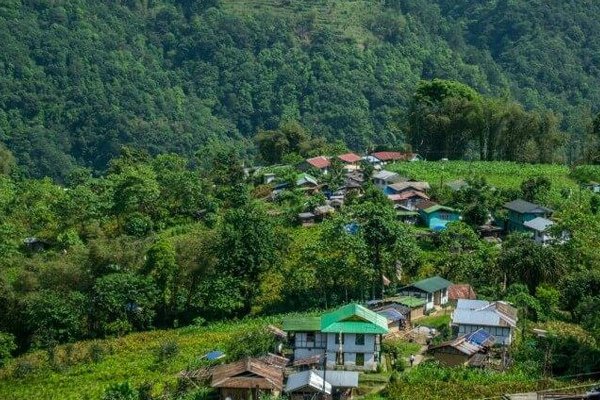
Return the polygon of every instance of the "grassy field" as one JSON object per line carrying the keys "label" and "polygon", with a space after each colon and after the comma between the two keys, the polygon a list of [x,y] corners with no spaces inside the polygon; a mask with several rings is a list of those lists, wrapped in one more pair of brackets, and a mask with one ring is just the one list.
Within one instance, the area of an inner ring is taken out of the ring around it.
{"label": "grassy field", "polygon": [[[57,350],[58,358],[65,358],[66,353],[70,351],[72,355],[70,363],[63,364],[60,369],[52,368],[48,360],[48,353],[40,351],[29,354],[15,360],[0,371],[0,400],[33,399],[39,400],[48,399],[99,399],[106,387],[113,383],[128,381],[135,385],[147,382],[152,383],[156,393],[160,393],[166,387],[172,387],[177,382],[177,373],[197,362],[198,358],[209,351],[220,348],[233,336],[253,326],[264,325],[278,320],[257,319],[248,321],[224,323],[198,328],[191,327],[172,330],[161,330],[132,334],[121,338],[90,342],[79,342],[71,347],[62,346]],[[158,363],[155,351],[163,344],[169,342],[177,342],[179,353],[167,362]],[[95,362],[89,359],[89,354],[95,346],[100,346],[105,354],[99,361]],[[14,376],[24,372],[30,371],[25,377],[19,378]]]}
{"label": "grassy field", "polygon": [[459,179],[465,179],[481,177],[485,177],[488,183],[497,187],[506,189],[518,188],[523,180],[537,176],[544,176],[549,178],[555,187],[562,187],[577,188],[576,182],[569,178],[569,167],[561,165],[522,164],[511,162],[482,162],[454,161],[440,162],[422,161],[424,162],[397,163],[386,166],[386,169],[397,172],[410,178],[428,181],[433,186]]}

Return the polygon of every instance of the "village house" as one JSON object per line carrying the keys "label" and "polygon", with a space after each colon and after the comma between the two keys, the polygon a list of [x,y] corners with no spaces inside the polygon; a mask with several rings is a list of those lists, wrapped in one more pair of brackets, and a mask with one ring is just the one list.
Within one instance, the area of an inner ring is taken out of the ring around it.
{"label": "village house", "polygon": [[482,367],[485,361],[486,357],[484,353],[495,343],[495,338],[482,328],[472,333],[460,336],[457,338],[428,348],[427,353],[431,355],[444,366],[452,366],[467,365],[475,367]]}
{"label": "village house", "polygon": [[398,194],[394,194],[388,195],[388,199],[393,202],[397,206],[402,206],[404,210],[411,211],[415,211],[417,204],[424,200],[429,200],[428,196],[422,192],[417,190],[409,190]]}
{"label": "village house", "polygon": [[400,205],[396,207],[396,215],[397,219],[404,223],[415,225],[419,222],[419,213],[416,211],[412,211],[407,209]]}
{"label": "village house", "polygon": [[249,358],[232,363],[215,366],[212,372],[211,387],[216,389],[221,400],[258,400],[266,395],[277,396],[281,393],[283,388],[284,372],[283,366],[270,363],[266,360],[255,358]]}
{"label": "village house", "polygon": [[425,312],[432,310],[436,306],[440,306],[445,305],[448,301],[448,289],[453,283],[438,276],[428,278],[408,285],[400,289],[399,294],[401,296],[410,296],[419,299],[425,300]]}
{"label": "village house", "polygon": [[310,171],[311,169],[315,169],[319,170],[323,174],[327,174],[331,165],[330,161],[327,157],[321,156],[311,158],[307,159],[301,163],[298,167],[301,171]]}
{"label": "village house", "polygon": [[494,336],[499,344],[508,345],[512,343],[517,322],[517,309],[505,302],[501,301],[490,302],[481,300],[473,300],[459,299],[455,310],[452,315],[452,324],[457,330],[459,336],[471,333],[476,331],[482,329]]}
{"label": "village house", "polygon": [[401,194],[408,191],[414,191],[423,193],[430,189],[430,184],[427,182],[412,181],[406,180],[404,181],[396,182],[388,185],[384,188],[384,192],[386,195]]}
{"label": "village house", "polygon": [[373,182],[376,186],[382,190],[387,186],[394,183],[407,180],[403,178],[397,173],[385,170],[381,170],[373,175],[372,178]]}
{"label": "village house", "polygon": [[528,229],[524,225],[525,222],[530,221],[538,217],[547,218],[554,212],[550,209],[527,201],[520,199],[518,199],[507,203],[503,206],[508,212],[508,219],[506,227],[508,231],[525,231]]}
{"label": "village house", "polygon": [[568,238],[568,234],[565,232],[563,232],[558,235],[556,235],[551,232],[551,228],[554,224],[554,222],[548,219],[542,217],[538,217],[526,222],[522,225],[533,234],[533,240],[537,243],[542,245],[546,245],[554,243],[564,243]]}
{"label": "village house", "polygon": [[301,173],[303,174],[299,174],[296,180],[296,186],[302,189],[309,191],[314,191],[318,190],[319,186],[318,182],[316,178],[306,173]]}
{"label": "village house", "polygon": [[351,153],[347,153],[337,156],[337,157],[344,165],[344,169],[348,171],[353,171],[359,169],[360,165],[361,157],[354,153],[350,152]]}
{"label": "village house", "polygon": [[390,151],[382,151],[378,152],[375,152],[370,154],[370,155],[378,160],[383,165],[384,165],[389,162],[399,161],[403,161],[406,158],[404,154],[400,152]]}
{"label": "village house", "polygon": [[294,354],[294,360],[307,359],[316,356],[326,356],[326,363],[328,369],[340,368],[362,370],[375,370],[380,360],[381,342],[382,336],[388,333],[387,319],[368,309],[357,304],[350,304],[318,317],[297,317],[285,319],[283,329],[293,338]]}
{"label": "village house", "polygon": [[338,400],[352,399],[354,389],[358,388],[359,373],[354,371],[315,370],[313,369],[294,373],[289,375],[286,385],[285,390],[291,400],[302,400],[315,398],[317,394],[323,393],[332,398]]}
{"label": "village house", "polygon": [[448,299],[452,304],[456,304],[459,299],[463,299],[476,300],[476,294],[474,290],[471,285],[467,284],[452,284],[448,290]]}
{"label": "village house", "polygon": [[445,228],[447,224],[451,222],[460,221],[461,217],[460,213],[455,209],[437,204],[429,201],[422,201],[415,204],[424,225],[430,229],[439,231]]}

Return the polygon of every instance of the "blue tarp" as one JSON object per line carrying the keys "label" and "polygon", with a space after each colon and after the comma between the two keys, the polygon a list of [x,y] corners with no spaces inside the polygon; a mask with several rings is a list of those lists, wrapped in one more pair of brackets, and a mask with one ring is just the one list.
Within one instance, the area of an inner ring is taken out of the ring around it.
{"label": "blue tarp", "polygon": [[205,355],[205,358],[210,361],[218,360],[219,359],[225,356],[225,355],[223,352],[219,351],[211,351]]}

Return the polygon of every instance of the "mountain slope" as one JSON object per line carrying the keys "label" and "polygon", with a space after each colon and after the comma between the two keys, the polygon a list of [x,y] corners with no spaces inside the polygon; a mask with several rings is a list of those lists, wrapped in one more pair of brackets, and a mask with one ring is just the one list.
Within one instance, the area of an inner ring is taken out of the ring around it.
{"label": "mountain slope", "polygon": [[167,0],[89,1],[11,0],[0,5],[0,131],[0,141],[6,143],[29,175],[64,178],[76,164],[102,170],[123,144],[143,147],[154,153],[172,151],[190,155],[212,138],[219,140],[249,138],[260,129],[274,129],[282,119],[298,119],[316,136],[342,140],[358,151],[372,144],[398,145],[404,142],[403,115],[418,80],[437,77],[462,81],[488,95],[510,94],[529,107],[548,107],[565,115],[564,126],[578,135],[581,116],[600,100],[599,43],[600,6],[588,1],[552,2],[387,0],[383,2],[328,0],[291,1],[287,0]]}

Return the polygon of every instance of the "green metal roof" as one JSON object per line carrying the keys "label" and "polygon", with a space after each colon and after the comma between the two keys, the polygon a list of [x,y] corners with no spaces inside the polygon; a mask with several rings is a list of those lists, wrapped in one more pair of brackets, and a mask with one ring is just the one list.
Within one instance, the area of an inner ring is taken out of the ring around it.
{"label": "green metal roof", "polygon": [[338,310],[325,314],[321,318],[321,332],[344,333],[382,334],[388,333],[387,321],[386,318],[358,304],[349,304],[338,309]]}
{"label": "green metal roof", "polygon": [[423,212],[429,214],[438,211],[457,212],[459,212],[458,211],[452,208],[445,206],[439,205],[435,205],[428,208],[422,210]]}
{"label": "green metal roof", "polygon": [[288,318],[283,321],[283,330],[291,332],[304,332],[319,331],[321,326],[321,317],[317,316],[311,317],[294,317]]}
{"label": "green metal roof", "polygon": [[394,299],[401,304],[411,308],[416,308],[422,306],[426,304],[426,300],[425,299],[421,299],[411,296],[402,296]]}
{"label": "green metal roof", "polygon": [[414,287],[426,292],[431,293],[435,292],[448,287],[453,283],[438,276],[428,278],[414,283],[406,286],[402,290],[410,287]]}
{"label": "green metal roof", "polygon": [[418,216],[419,214],[418,212],[414,211],[397,211],[396,214],[398,216]]}

